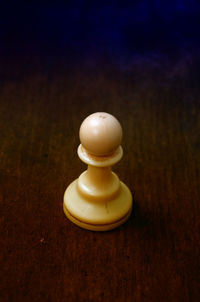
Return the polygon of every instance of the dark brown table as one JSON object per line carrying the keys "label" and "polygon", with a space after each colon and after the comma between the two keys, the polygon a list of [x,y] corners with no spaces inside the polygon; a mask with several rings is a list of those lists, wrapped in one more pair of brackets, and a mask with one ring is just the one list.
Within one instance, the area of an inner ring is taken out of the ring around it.
{"label": "dark brown table", "polygon": [[[63,56],[52,61],[41,57],[2,57],[1,62],[0,107],[0,272],[0,302],[51,301],[96,301],[162,301],[198,302],[200,298],[199,287],[199,260],[200,154],[200,75],[199,71],[200,61],[198,54],[194,54],[168,59],[136,58],[132,65],[125,68],[119,64],[114,65],[103,57],[96,64],[78,61],[72,65]],[[127,223],[115,230],[107,232],[92,232],[79,228],[67,220],[63,212],[63,195],[66,188],[86,167],[79,159],[76,152],[79,142],[78,131],[82,121],[87,115],[97,111],[106,111],[116,116],[121,122],[124,132],[123,144],[124,158],[113,169],[130,188],[134,195],[134,204],[133,213]]]}

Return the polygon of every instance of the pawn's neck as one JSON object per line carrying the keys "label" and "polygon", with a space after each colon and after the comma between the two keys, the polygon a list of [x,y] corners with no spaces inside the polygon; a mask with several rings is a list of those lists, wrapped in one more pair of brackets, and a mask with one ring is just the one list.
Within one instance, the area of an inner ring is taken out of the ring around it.
{"label": "pawn's neck", "polygon": [[104,201],[109,200],[115,197],[119,193],[120,183],[118,176],[114,173],[111,170],[109,163],[111,161],[114,163],[120,159],[122,155],[122,149],[117,150],[117,152],[113,155],[105,158],[99,157],[92,157],[83,149],[79,146],[78,152],[79,156],[84,162],[88,164],[88,168],[87,171],[83,172],[80,176],[78,180],[78,188],[81,194],[82,194],[89,200]]}
{"label": "pawn's neck", "polygon": [[112,174],[111,172],[111,168],[109,167],[97,167],[89,165],[88,164],[87,174],[88,180],[89,178],[91,182],[99,184],[101,183],[105,183],[109,182],[110,179]]}

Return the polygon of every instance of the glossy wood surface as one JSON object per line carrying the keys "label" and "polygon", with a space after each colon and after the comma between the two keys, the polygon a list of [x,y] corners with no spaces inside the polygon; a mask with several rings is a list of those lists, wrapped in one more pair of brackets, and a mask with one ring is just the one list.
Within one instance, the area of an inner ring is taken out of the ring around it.
{"label": "glossy wood surface", "polygon": [[[136,60],[133,65],[126,68],[103,59],[95,66],[91,62],[71,64],[64,56],[52,62],[51,58],[26,57],[20,56],[14,59],[1,58],[0,112],[0,228],[0,301],[38,301],[77,301],[82,302],[97,301],[177,301],[199,301],[199,263],[200,151],[200,104],[199,73],[200,61],[197,55],[189,58],[185,56],[174,59],[161,59],[157,62],[151,58]],[[121,122],[124,133],[123,141],[124,157],[114,168],[121,180],[127,184],[134,195],[134,211],[127,223],[114,231],[98,233],[85,230],[72,224],[63,214],[63,195],[66,188],[86,167],[79,159],[76,152],[79,142],[78,134],[81,123],[85,117],[96,111],[106,111],[117,117]]]}

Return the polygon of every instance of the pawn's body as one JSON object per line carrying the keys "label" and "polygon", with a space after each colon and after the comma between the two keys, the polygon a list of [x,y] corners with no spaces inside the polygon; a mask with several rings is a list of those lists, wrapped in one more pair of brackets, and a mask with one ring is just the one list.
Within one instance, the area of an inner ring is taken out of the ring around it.
{"label": "pawn's body", "polygon": [[64,212],[69,219],[77,225],[86,229],[97,231],[103,231],[112,229],[119,226],[127,220],[131,213],[132,207],[132,196],[130,191],[126,185],[120,181],[117,175],[111,171],[110,167],[119,161],[124,153],[120,145],[122,137],[122,130],[120,124],[112,115],[105,113],[95,113],[86,118],[82,124],[80,130],[80,136],[81,144],[78,149],[78,154],[81,160],[88,165],[88,169],[80,175],[80,177],[70,184],[66,190],[64,196]]}

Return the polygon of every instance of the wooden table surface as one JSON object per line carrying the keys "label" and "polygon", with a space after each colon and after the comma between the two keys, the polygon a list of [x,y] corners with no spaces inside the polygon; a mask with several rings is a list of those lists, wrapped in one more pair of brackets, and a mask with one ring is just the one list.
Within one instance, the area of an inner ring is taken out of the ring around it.
{"label": "wooden table surface", "polygon": [[[167,71],[162,69],[162,61],[156,73],[152,62],[146,64],[142,61],[131,70],[125,70],[102,61],[100,67],[82,64],[66,67],[62,59],[54,61],[53,67],[49,68],[37,58],[27,65],[26,59],[20,58],[13,62],[4,60],[0,96],[0,178],[1,234],[0,238],[1,262],[0,301],[199,301],[199,209],[200,189],[199,182],[200,160],[199,154],[200,150],[199,136],[200,126],[198,61],[187,62],[187,58],[169,66]],[[79,159],[76,152],[79,141],[78,133],[81,122],[89,114],[98,111],[106,111],[116,116],[121,122],[124,132],[123,146],[124,156],[120,163],[113,167],[119,176],[130,188],[134,195],[134,203],[133,214],[127,223],[116,230],[101,233],[84,230],[72,224],[64,215],[62,207],[64,190],[86,167]]]}
{"label": "wooden table surface", "polygon": [[[158,54],[148,53],[133,56],[126,61],[123,56],[116,60],[111,57],[92,53],[93,57],[65,51],[56,54],[34,50],[30,53],[26,50],[7,53],[4,48],[0,58],[0,302],[7,302],[52,302],[94,302],[109,301],[196,302],[200,301],[200,259],[199,255],[200,241],[200,87],[200,60],[199,51],[195,47],[188,50]],[[124,157],[113,169],[130,188],[134,196],[133,212],[127,223],[115,230],[107,232],[93,232],[82,229],[72,224],[63,214],[63,195],[66,187],[87,168],[79,159],[77,155],[79,127],[85,117],[96,111],[106,111],[117,117],[122,125],[124,133],[123,141]]]}

